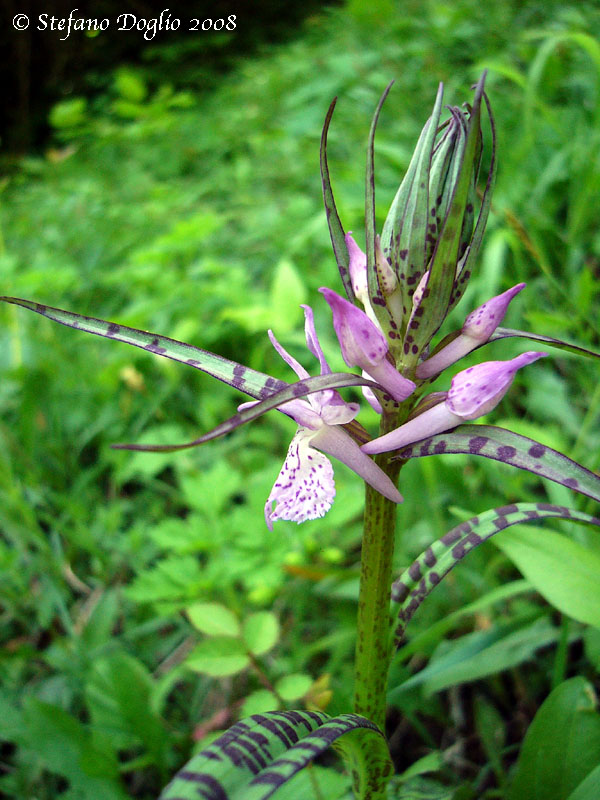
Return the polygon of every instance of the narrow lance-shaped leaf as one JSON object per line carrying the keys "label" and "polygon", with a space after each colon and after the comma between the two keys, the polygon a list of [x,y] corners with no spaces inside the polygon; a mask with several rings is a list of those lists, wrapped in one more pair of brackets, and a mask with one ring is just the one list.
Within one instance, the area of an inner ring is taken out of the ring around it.
{"label": "narrow lance-shaped leaf", "polygon": [[344,714],[332,719],[322,712],[282,711],[251,716],[235,725],[203,751],[192,758],[163,791],[159,800],[194,800],[199,797],[239,800],[266,800],[276,792],[279,799],[292,798],[285,786],[294,775],[333,745],[353,767],[356,795],[359,800],[373,800],[384,797],[385,786],[393,770],[385,739],[377,727],[367,719],[353,714]]}
{"label": "narrow lance-shaped leaf", "polygon": [[[331,373],[314,377],[307,378],[286,386],[260,402],[237,413],[227,420],[221,423],[209,432],[194,440],[186,443],[170,445],[118,444],[111,445],[116,449],[124,449],[149,452],[170,452],[194,447],[224,435],[230,432],[241,425],[254,420],[268,411],[282,406],[286,403],[316,392],[327,390],[359,385],[365,385],[383,392],[383,387],[368,379],[349,373]],[[350,432],[354,430],[350,422],[348,426]]]}
{"label": "narrow lance-shaped leaf", "polygon": [[583,356],[591,358],[600,358],[600,353],[564,341],[556,338],[532,333],[523,331],[498,327],[488,341],[493,341],[505,338],[514,337],[523,338],[538,342],[542,342],[552,347]]}
{"label": "narrow lance-shaped leaf", "polygon": [[349,273],[349,257],[344,238],[345,234],[337,209],[331,185],[327,156],[327,136],[337,99],[335,97],[327,112],[321,137],[320,154],[320,164],[325,210],[333,249],[343,285],[350,302],[355,300]]}
{"label": "narrow lance-shaped leaf", "polygon": [[[491,206],[492,195],[495,183],[497,171],[497,142],[495,124],[491,105],[484,91],[483,98],[486,104],[491,132],[491,151],[488,175],[481,202],[480,212],[466,253],[460,263],[460,270],[455,279],[454,286],[447,314],[451,311],[460,300],[467,285],[479,252]],[[472,185],[476,188],[476,175]]]}
{"label": "narrow lance-shaped leaf", "polygon": [[428,548],[413,563],[392,585],[391,598],[396,617],[394,635],[395,647],[402,645],[406,625],[429,593],[471,550],[500,531],[512,525],[547,518],[558,518],[591,525],[600,526],[600,518],[562,506],[545,503],[518,503],[487,511],[455,527]]}
{"label": "narrow lance-shaped leaf", "polygon": [[465,454],[481,456],[502,462],[531,472],[553,481],[594,499],[600,502],[600,477],[558,451],[526,437],[496,426],[466,424],[458,427],[452,431],[436,435],[401,449],[394,458],[404,459],[445,454]]}
{"label": "narrow lance-shaped leaf", "polygon": [[245,393],[256,399],[260,399],[270,396],[273,392],[288,387],[287,383],[197,347],[161,335],[132,328],[112,322],[67,311],[31,301],[12,297],[0,297],[1,301],[9,302],[40,314],[51,320],[71,328],[135,346],[154,354],[178,361],[200,370]]}
{"label": "narrow lance-shaped leaf", "polygon": [[374,139],[380,112],[392,86],[393,82],[386,87],[380,98],[373,117],[369,133],[367,148],[365,196],[365,245],[367,260],[367,269],[369,301],[387,339],[395,338],[396,334],[392,326],[392,319],[386,303],[382,287],[380,283],[377,269],[376,242],[375,193],[374,150]]}

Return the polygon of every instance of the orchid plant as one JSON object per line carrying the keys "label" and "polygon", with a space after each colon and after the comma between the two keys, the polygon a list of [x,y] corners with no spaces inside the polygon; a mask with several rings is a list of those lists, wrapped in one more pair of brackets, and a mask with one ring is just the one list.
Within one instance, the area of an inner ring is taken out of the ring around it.
{"label": "orchid plant", "polygon": [[[593,358],[599,355],[550,337],[500,327],[511,300],[526,287],[521,282],[467,314],[463,327],[434,343],[436,334],[462,296],[475,266],[489,211],[496,170],[496,146],[493,113],[484,90],[485,74],[476,85],[472,106],[449,107],[449,118],[442,124],[442,85],[379,237],[375,232],[374,135],[388,86],[377,107],[368,139],[366,185],[365,252],[341,223],[332,192],[327,157],[327,136],[336,100],[327,113],[321,141],[321,171],[329,231],[345,297],[329,287],[319,289],[332,312],[333,325],[348,372],[332,372],[318,338],[312,307],[303,306],[308,353],[319,365],[314,377],[268,332],[270,342],[298,379],[287,383],[194,346],[159,335],[18,298],[0,297],[71,328],[129,344],[202,370],[253,399],[242,403],[234,416],[191,442],[169,445],[118,444],[117,448],[148,451],[170,451],[201,445],[275,409],[294,420],[298,427],[265,505],[265,521],[270,530],[279,519],[301,523],[326,515],[335,499],[334,467],[329,456],[346,464],[365,481],[366,495],[358,608],[354,706],[350,713],[331,719],[324,712],[279,711],[243,719],[190,762],[163,791],[161,798],[261,798],[285,796],[285,784],[295,773],[334,743],[351,768],[357,798],[383,798],[393,769],[384,735],[388,668],[408,622],[426,596],[471,549],[508,525],[551,516],[600,526],[600,519],[573,509],[544,503],[518,503],[490,510],[458,526],[428,548],[394,583],[392,569],[397,504],[404,502],[397,485],[401,469],[412,458],[456,452],[488,457],[532,472],[600,501],[600,477],[547,446],[502,428],[470,423],[493,410],[509,389],[518,370],[549,354],[533,349],[506,361],[488,360],[461,370],[455,366],[464,356],[500,338],[519,337]],[[361,386],[364,399],[379,415],[379,430],[373,437],[357,420],[361,405],[344,400],[339,390]],[[486,109],[491,136],[487,169],[483,169],[482,113]],[[447,370],[453,372],[446,391],[429,392],[430,383]],[[486,177],[478,203],[480,174]]]}

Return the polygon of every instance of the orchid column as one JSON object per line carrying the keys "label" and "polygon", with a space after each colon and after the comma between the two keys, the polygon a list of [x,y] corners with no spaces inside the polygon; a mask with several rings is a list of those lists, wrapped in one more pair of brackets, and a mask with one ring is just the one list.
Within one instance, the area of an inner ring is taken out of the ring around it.
{"label": "orchid column", "polygon": [[[490,166],[479,214],[475,215],[476,190],[482,153],[481,106],[485,99],[483,75],[477,86],[472,108],[450,108],[450,119],[441,127],[442,89],[440,85],[432,115],[424,127],[406,175],[394,199],[380,237],[375,235],[374,164],[374,135],[381,107],[390,88],[383,94],[372,122],[368,145],[366,185],[366,254],[342,227],[331,190],[326,152],[326,137],[334,106],[329,109],[322,138],[321,161],[325,204],[333,247],[348,300],[325,288],[321,290],[332,309],[334,325],[346,363],[377,382],[379,389],[363,388],[366,399],[380,415],[378,447],[366,442],[362,450],[375,455],[375,464],[396,484],[402,463],[387,444],[409,419],[436,403],[426,398],[419,404],[420,397],[430,378],[480,344],[480,339],[463,339],[473,332],[471,323],[457,347],[433,363],[430,371],[420,372],[418,367],[427,361],[431,339],[462,295],[476,259],[488,215],[495,172],[495,143],[493,138]],[[391,656],[389,631],[390,593],[397,510],[395,504],[367,485],[361,561],[355,677],[354,711],[369,718],[384,731],[387,674]],[[494,329],[516,291],[510,291],[502,311],[492,304],[497,318],[483,336],[486,340]],[[457,415],[449,421],[449,428],[461,422]],[[418,430],[427,437],[427,424]],[[495,392],[496,403],[502,394]]]}

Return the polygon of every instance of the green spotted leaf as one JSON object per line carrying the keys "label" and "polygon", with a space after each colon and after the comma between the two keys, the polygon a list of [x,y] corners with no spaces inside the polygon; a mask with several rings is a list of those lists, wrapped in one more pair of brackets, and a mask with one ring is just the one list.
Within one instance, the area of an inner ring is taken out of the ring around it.
{"label": "green spotted leaf", "polygon": [[322,132],[320,150],[320,164],[325,210],[332,244],[340,275],[347,295],[350,301],[355,299],[349,272],[349,255],[345,243],[345,233],[337,209],[332,191],[327,158],[327,137],[330,124],[337,100],[335,97],[327,112]]}
{"label": "green spotted leaf", "polygon": [[112,322],[67,311],[24,299],[2,296],[0,300],[17,305],[40,314],[51,320],[71,328],[135,346],[155,354],[181,362],[200,370],[257,399],[267,397],[274,391],[285,388],[288,384],[202,349],[161,335],[132,328]]}
{"label": "green spotted leaf", "polygon": [[445,454],[467,454],[487,457],[532,472],[594,499],[600,502],[600,477],[559,452],[526,437],[496,426],[480,425],[461,425],[452,431],[434,436],[401,449],[397,457],[402,459]]}
{"label": "green spotted leaf", "polygon": [[380,283],[376,262],[377,258],[376,249],[375,189],[374,148],[375,133],[382,107],[392,86],[391,82],[386,88],[380,98],[373,117],[370,129],[367,148],[365,208],[365,233],[369,298],[375,314],[388,341],[393,342],[396,336],[395,329],[397,325],[393,319],[391,311],[386,302]]}
{"label": "green spotted leaf", "polygon": [[234,800],[266,800],[277,792],[277,800],[297,800],[296,790],[289,785],[290,779],[331,746],[339,751],[352,770],[358,800],[383,800],[387,783],[394,770],[384,736],[372,722],[358,715],[346,714],[333,718],[322,712],[282,711],[254,715],[239,722],[200,753],[192,758],[164,790],[158,800],[195,800],[200,797]]}
{"label": "green spotted leaf", "polygon": [[[600,526],[600,518],[572,509],[546,503],[518,503],[487,511],[460,524],[431,545],[392,585],[392,605],[396,616],[394,636],[396,646],[402,644],[405,627],[430,591],[474,548],[500,531],[515,524],[549,518],[558,518],[591,525]],[[543,546],[543,530],[540,534],[540,547]]]}
{"label": "green spotted leaf", "polygon": [[334,373],[312,377],[290,384],[191,345],[161,335],[148,332],[22,299],[9,297],[0,297],[0,301],[12,303],[36,312],[54,321],[69,327],[139,347],[149,352],[190,365],[261,401],[250,408],[240,412],[218,426],[207,434],[187,443],[173,445],[117,444],[115,448],[153,452],[170,452],[195,446],[223,435],[290,400],[297,399],[318,391],[360,385],[365,385],[384,391],[382,387],[370,380],[350,373]]}
{"label": "green spotted leaf", "polygon": [[600,353],[564,341],[556,338],[523,331],[498,327],[488,341],[492,341],[500,339],[513,337],[524,338],[582,356],[592,358],[600,358]]}

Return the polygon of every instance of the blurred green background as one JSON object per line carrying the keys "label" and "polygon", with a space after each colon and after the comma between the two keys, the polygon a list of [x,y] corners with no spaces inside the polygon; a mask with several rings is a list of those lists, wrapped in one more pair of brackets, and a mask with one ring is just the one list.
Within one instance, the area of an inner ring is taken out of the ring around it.
{"label": "blurred green background", "polygon": [[[103,87],[66,96],[46,110],[50,135],[22,157],[5,155],[0,200],[0,271],[2,292],[169,335],[288,380],[291,375],[267,341],[268,328],[308,367],[299,303],[313,304],[319,336],[333,368],[344,368],[318,286],[340,289],[322,205],[318,155],[322,122],[332,97],[339,97],[330,133],[330,167],[341,220],[362,242],[365,144],[373,108],[390,79],[396,82],[381,117],[376,143],[378,226],[383,221],[441,80],[446,85],[446,103],[461,104],[484,68],[498,128],[499,176],[478,271],[444,333],[460,325],[469,309],[523,279],[529,287],[512,303],[507,324],[599,349],[600,13],[597,2],[406,2],[352,0],[342,8],[315,10],[280,43],[261,43],[245,56],[229,52],[226,69],[212,71],[210,53],[189,57],[191,40],[163,41],[103,71]],[[243,715],[277,706],[350,710],[362,495],[359,478],[336,463],[337,502],[326,518],[300,526],[279,522],[273,535],[264,524],[263,507],[295,426],[274,413],[224,439],[181,453],[158,455],[112,451],[111,442],[185,442],[233,414],[241,395],[192,369],[119,344],[77,334],[12,306],[0,307],[0,592],[3,646],[0,655],[0,791],[12,798],[154,798],[192,751]],[[389,687],[397,689],[424,665],[440,664],[433,685],[425,678],[393,693],[388,732],[399,775],[393,797],[504,797],[527,726],[547,693],[573,674],[600,682],[600,617],[583,620],[551,592],[558,578],[536,579],[499,539],[476,550],[433,594],[408,629],[413,639],[396,660]],[[467,515],[518,500],[547,499],[593,512],[593,503],[495,462],[446,456],[413,461],[402,474],[397,570]],[[594,363],[558,352],[518,376],[511,392],[487,420],[537,439],[598,470],[600,393]],[[185,610],[197,602],[219,602],[244,620],[261,610],[273,641],[250,666],[234,673]],[[326,764],[299,788],[299,797],[347,797],[347,780]],[[559,523],[553,529],[577,545],[574,562],[600,563],[598,533]],[[530,347],[512,339],[487,346],[486,358],[508,358]],[[367,410],[360,418],[372,427],[376,416]],[[442,669],[450,652],[455,671]]]}

